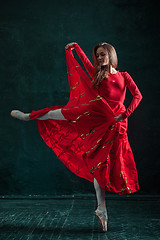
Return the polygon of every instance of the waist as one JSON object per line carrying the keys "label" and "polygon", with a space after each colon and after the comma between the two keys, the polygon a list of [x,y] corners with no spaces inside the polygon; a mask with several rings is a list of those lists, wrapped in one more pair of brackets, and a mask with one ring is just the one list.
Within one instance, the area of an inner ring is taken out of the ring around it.
{"label": "waist", "polygon": [[105,99],[111,108],[115,115],[117,115],[126,111],[126,109],[123,103],[122,102],[109,99],[105,98]]}

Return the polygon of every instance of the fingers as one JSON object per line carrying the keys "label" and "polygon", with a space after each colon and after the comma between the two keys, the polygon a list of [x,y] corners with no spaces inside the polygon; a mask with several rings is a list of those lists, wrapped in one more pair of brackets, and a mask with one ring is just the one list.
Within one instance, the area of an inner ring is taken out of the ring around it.
{"label": "fingers", "polygon": [[73,45],[70,43],[68,44],[67,44],[65,48],[67,49],[71,47]]}
{"label": "fingers", "polygon": [[117,122],[121,122],[125,119],[123,119],[121,114],[116,117],[114,117]]}
{"label": "fingers", "polygon": [[68,43],[65,48],[66,49],[73,47],[75,47],[73,46],[77,43],[75,42],[71,42],[73,43]]}
{"label": "fingers", "polygon": [[115,118],[116,122],[119,122],[122,121],[117,118]]}

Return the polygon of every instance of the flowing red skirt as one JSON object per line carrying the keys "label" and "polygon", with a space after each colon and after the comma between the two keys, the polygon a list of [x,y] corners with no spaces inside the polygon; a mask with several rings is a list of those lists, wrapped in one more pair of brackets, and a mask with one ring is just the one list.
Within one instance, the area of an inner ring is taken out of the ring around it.
{"label": "flowing red skirt", "polygon": [[55,153],[60,160],[75,174],[92,182],[94,182],[95,177],[100,186],[108,191],[120,194],[126,194],[135,192],[139,190],[138,177],[133,155],[127,136],[127,118],[122,122],[116,122],[114,117],[126,110],[123,104],[111,102],[111,104],[99,95],[96,89],[91,86],[91,80],[83,70],[73,56],[71,50],[66,50],[67,68],[68,77],[70,89],[70,98],[68,103],[64,106],[56,106],[50,107],[36,111],[32,111],[29,118],[32,120],[43,115],[49,111],[61,108],[62,109],[62,113],[67,120],[36,120],[39,132],[44,141]]}

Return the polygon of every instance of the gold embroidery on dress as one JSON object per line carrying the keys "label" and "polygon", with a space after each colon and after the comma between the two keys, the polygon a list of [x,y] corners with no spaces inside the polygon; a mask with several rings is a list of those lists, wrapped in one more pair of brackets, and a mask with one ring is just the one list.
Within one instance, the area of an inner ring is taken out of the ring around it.
{"label": "gold embroidery on dress", "polygon": [[[97,96],[96,99],[90,100],[89,103],[80,104],[79,106],[74,106],[76,107],[72,106],[67,108],[63,108],[63,110],[67,110],[71,108],[78,108],[82,106],[88,106],[90,102],[96,101],[101,99]],[[84,96],[84,95],[83,94],[83,96]],[[77,98],[78,98],[78,97],[77,96]]]}
{"label": "gold embroidery on dress", "polygon": [[81,136],[80,136],[83,141],[88,135],[89,135],[95,132],[95,129],[93,128],[88,132],[90,133],[85,134],[81,134]]}
{"label": "gold embroidery on dress", "polygon": [[108,155],[106,160],[103,162],[98,163],[96,167],[92,167],[90,170],[91,175],[92,174],[96,171],[95,170],[100,168],[102,164],[103,165],[104,165],[108,162],[109,156],[110,155]]}
{"label": "gold embroidery on dress", "polygon": [[67,108],[63,108],[63,110],[67,110],[72,108],[72,109],[76,108],[77,109],[82,106],[88,106],[90,104],[84,103],[86,104],[82,104],[78,106],[74,106],[76,107],[72,106]]}
{"label": "gold embroidery on dress", "polygon": [[88,116],[90,115],[90,112],[88,111],[84,113],[83,114],[83,115]]}
{"label": "gold embroidery on dress", "polygon": [[[107,147],[106,146],[106,143],[109,143],[110,144],[114,142],[115,138],[114,138],[110,141],[106,141],[104,145],[100,145],[96,144],[94,147],[90,147],[86,153],[87,154],[93,149],[97,147],[98,146],[98,148],[96,150],[100,147],[103,148]],[[98,140],[97,143],[99,143],[99,142],[102,138]],[[111,154],[115,152],[114,150],[112,153],[111,151]]]}
{"label": "gold embroidery on dress", "polygon": [[97,139],[97,143],[99,143],[102,139],[101,137],[98,141]]}
{"label": "gold embroidery on dress", "polygon": [[74,73],[77,69],[76,68],[80,67],[79,65],[75,66],[75,69],[74,67],[72,71],[68,71],[67,74],[71,76],[71,75],[75,74]]}
{"label": "gold embroidery on dress", "polygon": [[76,99],[83,97],[85,94],[85,92],[81,93],[78,97],[75,97],[69,100],[69,102],[70,102]]}
{"label": "gold embroidery on dress", "polygon": [[103,146],[98,144],[102,139],[101,137],[99,140],[98,139],[96,145],[94,145],[94,146],[89,148],[87,152],[85,154],[89,153],[89,152],[98,146],[101,147],[99,146]]}
{"label": "gold embroidery on dress", "polygon": [[72,124],[78,122],[82,116],[89,116],[90,114],[90,112],[88,111],[80,115],[75,119],[77,120],[70,120],[70,124]]}
{"label": "gold embroidery on dress", "polygon": [[[107,145],[105,144],[101,147],[103,148],[107,147],[105,146]],[[107,140],[106,144],[107,142],[108,142]]]}
{"label": "gold embroidery on dress", "polygon": [[104,145],[102,145],[102,148],[105,148],[107,143],[111,143],[110,144],[114,142],[115,138],[112,138],[114,139],[110,141],[106,141]]}
{"label": "gold embroidery on dress", "polygon": [[80,81],[76,82],[74,87],[72,86],[71,85],[70,89],[76,89],[77,87],[77,85],[81,84],[79,83],[83,81],[82,80],[81,78]]}
{"label": "gold embroidery on dress", "polygon": [[[107,143],[111,143],[110,144],[114,142],[115,138],[114,137],[111,141],[107,141],[103,144],[102,148],[105,148]],[[109,128],[109,130],[113,130],[115,127],[115,125],[111,125]]]}
{"label": "gold embroidery on dress", "polygon": [[101,96],[97,95],[96,99],[91,100],[88,102],[93,102],[99,100],[103,99],[102,98]]}
{"label": "gold embroidery on dress", "polygon": [[128,186],[127,188],[131,194],[131,190]]}
{"label": "gold embroidery on dress", "polygon": [[123,183],[121,185],[121,191],[125,191],[128,190],[129,192],[130,193],[131,193],[131,189],[127,186],[127,177],[124,176],[124,173],[121,172],[120,174],[120,178],[124,179],[123,180]]}
{"label": "gold embroidery on dress", "polygon": [[109,128],[109,130],[113,130],[115,127],[115,125],[111,125]]}

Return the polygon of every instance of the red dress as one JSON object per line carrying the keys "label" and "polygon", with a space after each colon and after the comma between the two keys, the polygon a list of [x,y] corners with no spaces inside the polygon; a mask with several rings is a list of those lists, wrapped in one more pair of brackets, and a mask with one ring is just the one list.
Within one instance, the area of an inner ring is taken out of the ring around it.
{"label": "red dress", "polygon": [[[68,103],[64,106],[55,106],[31,112],[30,117],[31,120],[41,116],[51,110],[61,108],[64,116],[67,120],[36,120],[40,134],[45,142],[56,154],[61,161],[75,174],[92,182],[96,178],[100,186],[108,191],[114,192],[120,194],[126,194],[136,192],[139,188],[137,171],[132,151],[128,141],[127,132],[127,118],[134,110],[138,105],[142,97],[140,92],[130,75],[126,72],[118,72],[115,74],[109,74],[108,80],[104,79],[96,88],[92,87],[92,81],[74,58],[71,50],[66,50],[67,70],[70,89],[70,98]],[[75,49],[92,79],[93,77],[93,67],[89,60],[81,49],[78,44],[75,44]],[[126,110],[123,104],[125,97],[126,87],[128,87],[133,96],[132,102]],[[120,122],[116,122],[114,117],[122,113],[124,121]]]}

